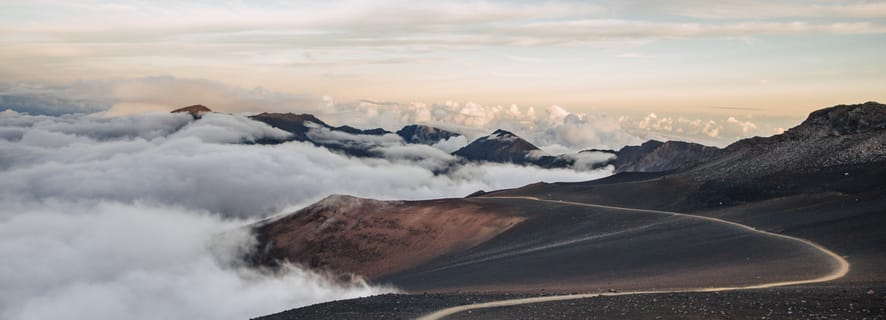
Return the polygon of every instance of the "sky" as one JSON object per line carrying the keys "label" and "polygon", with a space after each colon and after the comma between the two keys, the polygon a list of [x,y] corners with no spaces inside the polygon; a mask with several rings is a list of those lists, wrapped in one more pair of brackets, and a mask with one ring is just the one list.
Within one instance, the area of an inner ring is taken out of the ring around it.
{"label": "sky", "polygon": [[[351,104],[369,101],[392,105],[459,103],[544,110],[554,105],[576,114],[608,115],[644,137],[681,138],[675,129],[655,131],[640,124],[651,115],[654,121],[693,123],[717,122],[716,126],[728,126],[729,119],[752,123],[758,129],[733,136],[712,135],[713,128],[687,139],[716,145],[751,135],[770,135],[797,124],[812,110],[839,104],[886,100],[886,2],[838,0],[786,1],[731,0],[727,1],[441,1],[108,1],[2,0],[0,6],[0,78],[5,85],[1,98],[37,88],[105,85],[97,91],[116,91],[119,82],[162,77],[210,82],[214,85]],[[142,88],[141,96],[167,95],[177,103],[160,104],[165,108],[200,103],[214,99],[185,93],[178,97],[160,88]],[[154,101],[114,101],[120,114],[160,108]],[[301,101],[284,105],[237,107],[237,111],[261,111],[272,108],[295,111],[314,110]],[[17,109],[6,98],[0,108]]]}

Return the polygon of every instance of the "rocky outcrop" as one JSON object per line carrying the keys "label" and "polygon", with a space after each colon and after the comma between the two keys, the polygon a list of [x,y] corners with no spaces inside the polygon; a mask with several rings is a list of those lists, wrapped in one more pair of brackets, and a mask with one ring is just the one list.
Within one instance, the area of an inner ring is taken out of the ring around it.
{"label": "rocky outcrop", "polygon": [[659,172],[677,170],[687,168],[693,165],[707,161],[717,154],[718,148],[705,146],[700,144],[677,141],[662,142],[654,140],[650,140],[639,146],[626,146],[615,153],[615,158],[607,163],[614,166],[616,172]]}
{"label": "rocky outcrop", "polygon": [[171,113],[188,113],[192,115],[195,119],[200,118],[203,114],[213,112],[212,110],[205,106],[197,104],[199,105],[194,105],[173,110]]}
{"label": "rocky outcrop", "polygon": [[368,135],[379,136],[391,133],[390,131],[385,130],[381,128],[370,129],[364,130],[352,127],[347,125],[342,125],[344,126],[335,127],[334,130],[343,132],[355,135]]}
{"label": "rocky outcrop", "polygon": [[741,140],[728,146],[715,157],[686,174],[696,180],[710,180],[745,179],[765,176],[783,172],[802,172],[819,171],[825,168],[881,162],[886,160],[886,105],[870,102],[865,104],[851,105],[843,105],[815,111],[800,125],[789,130],[783,134],[765,138],[759,137]]}
{"label": "rocky outcrop", "polygon": [[433,145],[443,140],[462,135],[461,134],[437,128],[424,125],[408,125],[397,131],[396,134],[403,138],[406,143]]}
{"label": "rocky outcrop", "polygon": [[796,139],[830,137],[867,133],[886,130],[886,105],[875,102],[868,102],[863,104],[853,105],[841,105],[815,111],[800,125],[787,131],[784,136]]}
{"label": "rocky outcrop", "polygon": [[499,129],[487,136],[481,137],[475,140],[466,146],[454,152],[453,154],[472,161],[481,161],[505,163],[526,164],[531,160],[530,155],[534,152],[540,152],[539,148],[509,131]]}
{"label": "rocky outcrop", "polygon": [[573,158],[565,155],[555,156],[547,154],[542,150],[531,143],[523,139],[515,134],[505,130],[499,129],[489,135],[478,138],[466,146],[454,152],[452,154],[470,161],[504,163],[509,163],[521,165],[532,165],[544,168],[562,168],[571,166],[577,161]]}
{"label": "rocky outcrop", "polygon": [[273,127],[289,132],[293,134],[293,139],[299,141],[308,141],[307,132],[313,127],[324,127],[330,129],[333,128],[321,120],[310,114],[278,113],[261,113],[261,114],[250,116],[251,119],[263,122]]}
{"label": "rocky outcrop", "polygon": [[310,114],[276,113],[262,113],[249,118],[263,122],[276,128],[292,133],[292,137],[288,140],[264,140],[259,143],[275,144],[293,140],[310,142],[316,145],[352,156],[361,157],[382,157],[381,153],[373,150],[374,144],[367,143],[359,136],[381,136],[391,132],[379,128],[367,130],[363,130],[348,126],[334,127]]}

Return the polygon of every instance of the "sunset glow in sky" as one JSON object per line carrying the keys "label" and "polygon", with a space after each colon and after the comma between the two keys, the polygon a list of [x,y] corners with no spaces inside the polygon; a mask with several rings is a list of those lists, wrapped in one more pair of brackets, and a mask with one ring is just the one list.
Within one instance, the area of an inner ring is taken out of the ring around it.
{"label": "sunset glow in sky", "polygon": [[[604,112],[614,116],[630,115],[638,121],[652,113],[691,116],[699,114],[721,117],[772,117],[790,125],[803,118],[809,111],[830,105],[886,99],[886,1],[766,1],[744,0],[716,1],[484,1],[480,2],[364,1],[320,2],[269,1],[72,1],[32,0],[0,2],[0,78],[9,88],[95,81],[114,81],[161,76],[202,80],[248,90],[258,87],[271,92],[322,97],[339,102],[371,101],[405,103],[473,102],[483,105],[560,106],[573,112]],[[202,103],[182,97],[180,104]]]}

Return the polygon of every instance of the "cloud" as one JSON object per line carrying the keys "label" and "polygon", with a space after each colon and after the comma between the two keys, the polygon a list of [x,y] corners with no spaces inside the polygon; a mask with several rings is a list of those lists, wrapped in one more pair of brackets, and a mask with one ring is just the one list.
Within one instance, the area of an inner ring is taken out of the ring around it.
{"label": "cloud", "polygon": [[385,158],[394,163],[412,165],[426,169],[433,172],[441,171],[455,165],[457,158],[449,153],[433,146],[417,145],[394,144],[375,148],[376,151],[381,151]]}
{"label": "cloud", "polygon": [[[197,137],[203,142],[218,143],[232,143],[255,142],[263,138],[269,138],[275,140],[284,140],[290,137],[290,133],[247,118],[243,116],[235,116],[213,113],[209,113],[202,116],[201,121],[197,121],[187,126],[170,136],[172,138]],[[183,115],[188,119],[191,115]]]}
{"label": "cloud", "polygon": [[260,87],[249,89],[234,87],[208,80],[167,76],[109,80],[82,81],[51,85],[39,83],[25,83],[13,85],[0,83],[0,110],[7,109],[34,115],[59,115],[77,113],[102,113],[108,116],[115,116],[149,112],[166,112],[181,107],[197,103],[210,106],[216,111],[234,113],[241,113],[259,110],[270,112],[290,112],[296,110],[303,112],[317,112],[327,106],[329,102],[324,97],[283,93],[266,90]]}
{"label": "cloud", "polygon": [[[65,97],[89,89],[91,101],[104,103],[104,109],[94,110],[97,124],[98,118],[149,112],[165,113],[175,108],[196,103],[207,105],[216,111],[236,113],[279,112],[312,113],[331,124],[350,125],[367,128],[382,127],[394,132],[406,125],[419,123],[461,133],[469,140],[486,135],[497,128],[509,130],[537,145],[570,152],[590,148],[616,148],[642,142],[620,128],[617,120],[601,115],[573,113],[559,106],[550,106],[538,113],[534,107],[487,105],[471,102],[448,101],[436,104],[383,102],[365,100],[354,103],[334,103],[331,98],[288,94],[257,89],[249,90],[226,86],[212,81],[171,77],[153,77],[112,81],[80,82],[43,88],[40,94],[60,97],[60,101],[69,101]],[[124,121],[174,121],[155,114],[152,118],[141,117],[107,120],[100,130],[117,131],[116,135],[106,132],[100,133],[112,137],[133,136],[138,128],[146,127],[157,131],[148,138],[173,131],[184,125],[187,117],[183,116],[176,122],[160,127],[152,127],[150,123],[124,123]],[[313,138],[323,141],[377,145],[395,143],[400,139],[395,136],[355,136],[335,131],[317,129],[312,131]],[[188,128],[188,134],[196,134],[200,131],[209,131],[202,138],[220,139],[234,123],[214,125],[207,121]],[[83,109],[60,102],[52,107],[51,115],[82,113]],[[42,100],[31,91],[13,91],[21,100],[38,105]],[[19,107],[19,104],[0,104],[0,108],[7,108],[14,111],[42,115],[41,109]],[[451,153],[467,143],[458,138],[438,146]],[[64,118],[56,118],[51,125],[58,126],[75,126],[80,124],[62,123]],[[74,127],[61,132],[85,135],[100,134],[91,132],[77,132]],[[220,117],[210,116],[210,121],[222,121]],[[254,141],[256,137],[248,137],[246,141]],[[256,131],[259,135],[268,133]]]}
{"label": "cloud", "polygon": [[431,146],[433,147],[450,154],[456,151],[470,143],[465,136],[459,135],[443,140],[442,140]]}
{"label": "cloud", "polygon": [[[760,119],[754,120],[753,113],[749,113],[743,116],[712,117],[708,118],[700,117],[690,117],[683,115],[663,115],[651,113],[639,119],[623,116],[619,120],[620,125],[630,132],[648,139],[692,141],[715,146],[725,146],[739,139],[754,136],[768,136],[783,132],[780,126],[783,120],[779,119]],[[729,108],[729,110],[748,111],[754,111],[754,109],[744,108],[737,109]]]}
{"label": "cloud", "polygon": [[[574,113],[554,104],[538,112],[534,106],[522,107],[515,105],[485,105],[473,102],[413,103],[381,102],[365,100],[354,103],[334,103],[330,97],[288,94],[258,89],[247,90],[205,80],[170,77],[151,77],[111,81],[77,82],[66,85],[57,84],[53,87],[33,85],[42,88],[39,94],[59,97],[60,101],[69,101],[68,96],[89,97],[94,105],[104,105],[103,109],[91,110],[96,118],[151,112],[163,113],[182,106],[199,103],[220,112],[237,113],[278,112],[312,113],[327,122],[336,125],[350,125],[366,128],[383,127],[393,132],[409,124],[426,124],[464,134],[469,141],[485,135],[496,129],[507,129],[540,146],[567,147],[570,152],[588,148],[619,148],[624,145],[641,143],[638,139],[620,128],[617,120],[600,114]],[[183,116],[177,122],[161,127],[152,127],[150,123],[125,123],[118,119],[106,120],[102,130],[117,130],[117,136],[134,136],[132,131],[145,126],[156,131],[151,137],[178,129],[187,117]],[[312,133],[315,139],[368,144],[392,143],[399,139],[394,136],[376,137],[354,136],[318,128]],[[60,102],[49,113],[17,104],[0,104],[0,108],[39,115],[56,115],[84,113],[83,109]],[[44,101],[31,90],[7,91],[32,105]],[[173,121],[156,115],[150,118],[136,117],[124,121]],[[202,127],[191,127],[188,131],[211,130],[208,121],[202,123]],[[454,140],[448,145],[440,145],[447,150],[451,150],[461,143]],[[62,124],[63,117],[53,120],[56,126],[75,126],[80,124]],[[209,135],[217,138],[224,134],[223,129]],[[64,132],[77,134],[76,129],[71,128]],[[229,127],[236,124],[228,123],[219,127]],[[380,140],[371,143],[365,139]],[[222,121],[214,116],[212,121]],[[89,90],[89,95],[80,93]]]}
{"label": "cloud", "polygon": [[757,125],[752,122],[748,121],[742,121],[738,120],[734,117],[728,117],[725,123],[736,131],[733,135],[736,136],[743,136],[747,135],[752,132],[756,131],[758,129]]}
{"label": "cloud", "polygon": [[[452,71],[462,79],[473,74],[451,69],[474,59],[464,53],[466,49],[484,50],[483,56],[502,56],[532,61],[542,54],[525,51],[522,47],[601,48],[641,46],[656,42],[692,39],[736,39],[741,41],[769,35],[844,35],[883,34],[886,30],[884,4],[846,1],[772,3],[759,1],[735,1],[721,2],[685,1],[678,5],[657,5],[651,2],[592,4],[573,2],[516,2],[500,1],[469,2],[347,1],[334,4],[297,2],[237,1],[202,2],[128,1],[111,5],[103,1],[76,2],[32,1],[0,5],[0,44],[6,49],[0,52],[0,73],[7,79],[36,79],[68,80],[167,74],[208,78],[231,83],[269,83],[302,91],[347,95],[364,89],[372,79],[386,78],[394,84],[407,85],[416,81],[427,81],[427,72]],[[126,110],[156,110],[160,104],[131,103],[117,106]],[[390,64],[408,64],[416,73],[399,71],[392,77]],[[491,67],[485,59],[469,69],[483,72]],[[97,105],[83,104],[84,112],[107,107],[104,103]],[[569,68],[564,59],[549,59],[556,67]],[[366,98],[366,91],[348,98]]]}
{"label": "cloud", "polygon": [[532,46],[601,43],[616,41],[643,41],[682,38],[718,38],[775,35],[829,34],[877,34],[886,32],[886,25],[866,21],[854,22],[759,21],[710,23],[686,22],[659,22],[613,19],[582,19],[538,22],[502,28],[499,32],[505,44]]}
{"label": "cloud", "polygon": [[605,115],[573,113],[560,106],[550,106],[538,113],[534,107],[520,107],[516,105],[503,106],[499,105],[484,105],[472,102],[462,103],[453,101],[437,104],[414,103],[410,104],[389,103],[380,103],[369,101],[362,101],[356,104],[335,104],[336,111],[329,116],[333,119],[355,119],[365,126],[375,123],[381,123],[388,127],[396,127],[412,123],[421,123],[461,133],[469,140],[484,136],[496,129],[503,129],[513,132],[544,149],[549,148],[556,153],[576,152],[583,149],[596,148],[618,148],[630,144],[639,144],[642,140],[622,129],[618,121]]}
{"label": "cloud", "polygon": [[[86,5],[82,4],[53,3],[56,10],[46,10],[46,3],[23,4],[16,15],[5,16],[10,23],[0,25],[26,39],[42,39],[46,42],[68,44],[41,48],[43,53],[58,56],[106,54],[131,56],[132,52],[104,49],[95,43],[137,44],[143,47],[177,41],[200,44],[238,44],[247,53],[273,45],[287,49],[282,43],[298,43],[300,48],[377,48],[511,46],[582,43],[630,39],[657,39],[669,37],[697,37],[752,36],[772,34],[884,33],[883,25],[876,22],[855,20],[886,17],[886,6],[880,3],[863,3],[843,1],[810,3],[803,1],[775,3],[760,1],[733,1],[725,2],[685,1],[680,5],[658,5],[645,2],[603,5],[564,2],[518,3],[499,1],[481,2],[437,2],[423,3],[388,1],[368,3],[352,2],[337,5],[294,3],[247,3],[226,1],[218,3],[148,3],[130,2],[112,9],[103,4]],[[204,47],[191,45],[183,48],[203,54],[213,53],[229,58],[236,57],[219,51],[213,46]],[[664,22],[644,17],[659,15],[677,16],[685,19]],[[278,65],[303,62],[275,53]],[[798,18],[829,18],[785,22],[780,20]],[[747,19],[738,21],[710,22],[714,19]],[[179,19],[189,14],[195,19]],[[47,11],[40,14],[20,14]]]}
{"label": "cloud", "polygon": [[387,145],[401,143],[403,142],[402,138],[395,134],[390,133],[382,135],[356,135],[323,127],[312,123],[306,125],[313,128],[307,132],[307,136],[312,140],[321,143],[350,144],[355,144],[371,146]]}
{"label": "cloud", "polygon": [[568,147],[574,152],[583,149],[595,148],[602,149],[618,149],[626,145],[632,145],[642,143],[641,139],[625,131],[616,120],[604,115],[585,114],[581,115],[570,113],[559,107],[555,106],[548,109],[550,124],[544,130],[533,135],[535,139],[541,146],[555,145]]}
{"label": "cloud", "polygon": [[[51,199],[77,201],[97,199],[126,203],[140,202],[179,205],[188,209],[201,209],[233,217],[265,216],[289,207],[307,204],[332,193],[346,193],[364,197],[422,199],[446,196],[463,196],[479,189],[501,189],[550,179],[546,170],[532,171],[519,175],[518,184],[501,183],[498,176],[478,169],[475,177],[435,175],[434,170],[451,162],[453,157],[434,147],[418,145],[404,145],[385,136],[374,137],[383,141],[375,147],[387,158],[375,159],[351,158],[307,143],[293,142],[273,146],[236,144],[268,136],[278,136],[284,134],[264,124],[235,115],[211,114],[171,132],[183,116],[175,114],[147,114],[112,119],[87,116],[50,117],[19,115],[5,117],[5,122],[37,123],[29,127],[1,126],[24,131],[20,140],[0,140],[0,167],[5,169],[0,176],[0,200],[5,197],[40,202]],[[115,120],[132,123],[155,123],[159,129],[135,128],[126,134],[108,129],[116,127]],[[580,172],[568,170],[571,181],[588,180],[608,173],[604,172]],[[488,164],[472,166],[479,168],[496,167],[501,170],[524,170],[521,166]],[[419,165],[415,161],[429,161],[433,164]]]}
{"label": "cloud", "polygon": [[627,52],[619,54],[618,53],[617,57],[622,58],[638,59],[643,58],[647,58],[651,57],[648,54],[635,52]]}
{"label": "cloud", "polygon": [[280,311],[287,308],[330,300],[381,293],[390,289],[368,287],[364,282],[345,285],[332,282],[322,275],[294,267],[279,274],[266,274],[232,263],[251,241],[251,236],[239,227],[244,221],[222,220],[218,216],[171,207],[134,204],[102,203],[85,205],[65,201],[48,204],[33,204],[23,211],[4,213],[0,225],[0,253],[5,259],[0,269],[0,317],[6,319],[53,319],[63,317],[82,319],[241,319]]}
{"label": "cloud", "polygon": [[770,1],[748,0],[717,2],[691,0],[681,1],[683,5],[651,5],[664,13],[670,13],[688,17],[708,19],[761,19],[810,17],[815,18],[879,18],[886,17],[886,4],[875,2],[843,1],[786,1],[774,2]]}
{"label": "cloud", "polygon": [[0,319],[42,319],[64,317],[99,319],[241,319],[313,303],[390,291],[358,282],[346,284],[330,281],[329,277],[293,266],[281,273],[267,274],[245,267],[238,259],[255,240],[241,227],[257,219],[288,212],[334,193],[386,199],[420,199],[463,196],[475,191],[515,187],[539,181],[586,181],[611,174],[611,168],[599,170],[545,169],[512,165],[474,164],[452,166],[453,156],[432,146],[402,144],[383,136],[372,142],[385,157],[369,159],[352,158],[304,143],[292,142],[274,146],[237,143],[286,134],[239,115],[209,114],[194,122],[189,115],[160,113],[112,117],[89,115],[35,116],[6,111],[0,113],[0,228]]}
{"label": "cloud", "polygon": [[106,110],[111,107],[112,103],[104,93],[93,85],[79,83],[72,85],[53,86],[41,84],[32,84],[20,83],[14,84],[0,83],[0,110],[8,109],[31,114],[58,115],[73,113],[92,113]]}
{"label": "cloud", "polygon": [[[742,116],[711,117],[651,113],[639,118],[624,116],[613,117],[599,113],[576,113],[556,105],[541,108],[513,105],[486,105],[473,102],[413,103],[383,102],[364,100],[353,103],[336,103],[329,97],[287,94],[259,89],[247,90],[203,80],[168,77],[157,77],[115,81],[79,82],[67,84],[22,86],[30,89],[15,93],[22,99],[39,87],[40,94],[56,96],[61,101],[90,98],[94,106],[103,100],[109,107],[90,116],[91,123],[104,123],[93,131],[76,128],[83,125],[77,117],[23,118],[9,115],[36,110],[27,108],[11,109],[0,114],[0,121],[32,121],[0,128],[0,137],[23,138],[23,127],[37,124],[40,128],[96,139],[112,139],[137,136],[150,139],[176,131],[188,123],[190,117],[170,118],[162,115],[173,108],[200,102],[218,111],[236,113],[279,112],[312,113],[330,124],[372,128],[381,127],[393,132],[409,124],[424,124],[464,134],[466,142],[458,138],[438,145],[440,149],[451,153],[476,138],[487,135],[495,129],[504,129],[515,133],[551,154],[573,153],[586,149],[618,149],[626,145],[636,145],[647,139],[685,140],[720,146],[742,138],[757,135],[770,135],[775,129],[793,121],[750,119],[756,108],[737,108],[719,109],[748,112]],[[357,136],[317,128],[312,133],[315,139],[343,144],[376,145],[402,144],[397,136]],[[187,134],[198,135],[200,131],[206,131],[202,138],[222,139],[231,143],[240,138],[239,133],[232,135],[225,129],[238,125],[234,122],[211,124],[222,119],[211,115],[207,121],[188,128]],[[140,112],[140,108],[128,109],[133,105],[156,105],[162,111],[146,117],[111,117],[117,113]],[[61,143],[70,139],[34,131],[28,134],[28,141],[34,142],[39,139]],[[52,107],[52,115],[82,112],[76,105],[66,109],[63,104]],[[253,137],[243,137],[244,141],[255,141],[256,137],[264,135],[274,136],[264,128],[254,128]],[[163,126],[153,124],[165,120]],[[236,118],[224,118],[232,122]]]}

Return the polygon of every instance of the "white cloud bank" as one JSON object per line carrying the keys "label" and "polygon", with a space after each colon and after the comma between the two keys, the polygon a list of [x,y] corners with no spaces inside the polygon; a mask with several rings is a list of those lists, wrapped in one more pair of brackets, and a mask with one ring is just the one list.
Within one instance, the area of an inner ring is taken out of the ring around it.
{"label": "white cloud bank", "polygon": [[333,193],[388,199],[414,199],[461,196],[477,191],[514,187],[538,181],[586,181],[608,175],[610,171],[547,170],[510,165],[465,165],[435,176],[433,169],[452,159],[450,155],[433,147],[399,145],[385,141],[379,146],[386,158],[362,159],[348,157],[298,141],[274,146],[238,144],[269,136],[281,136],[287,134],[241,116],[212,114],[193,122],[187,114],[145,114],[111,118],[92,115],[33,116],[8,111],[0,112],[0,256],[0,319],[51,319],[63,317],[98,319],[241,319],[322,301],[372,294],[387,291],[359,283],[347,286],[329,281],[325,277],[294,267],[287,272],[271,275],[251,271],[235,261],[254,240],[239,227],[256,219],[291,210]]}
{"label": "white cloud bank", "polygon": [[250,235],[241,228],[243,220],[223,220],[216,216],[175,207],[149,206],[138,204],[103,203],[82,205],[63,202],[32,206],[24,211],[4,213],[0,225],[0,253],[4,261],[0,266],[0,319],[242,319],[280,311],[295,306],[331,300],[375,294],[386,291],[359,283],[347,286],[331,282],[324,276],[294,267],[278,275],[267,275],[232,263],[252,240]]}
{"label": "white cloud bank", "polygon": [[592,148],[618,149],[626,145],[643,143],[640,139],[622,128],[617,119],[603,115],[574,113],[556,105],[550,106],[539,112],[533,107],[522,108],[516,105],[505,106],[497,105],[483,105],[471,102],[461,103],[453,101],[437,104],[414,103],[406,104],[362,101],[354,104],[336,104],[332,116],[363,121],[357,125],[370,126],[374,124],[392,127],[413,123],[420,123],[464,133],[471,140],[483,135],[487,135],[496,129],[504,129],[512,132],[552,154],[570,153]]}
{"label": "white cloud bank", "polygon": [[694,118],[678,115],[659,115],[655,113],[651,113],[641,118],[634,118],[623,116],[619,118],[620,125],[636,135],[649,139],[670,140],[687,140],[715,146],[723,147],[737,140],[753,136],[768,136],[783,133],[784,129],[772,121],[760,120],[753,119],[752,115],[738,116],[731,116],[716,118]]}
{"label": "white cloud bank", "polygon": [[[477,137],[489,134],[496,129],[504,129],[515,133],[551,154],[573,153],[585,149],[618,149],[626,145],[637,145],[648,139],[673,139],[722,146],[741,138],[770,135],[801,120],[797,118],[773,119],[753,118],[753,110],[738,110],[732,115],[649,114],[645,116],[574,112],[556,105],[541,107],[509,105],[485,105],[471,102],[415,103],[382,102],[367,100],[351,103],[337,103],[330,97],[290,94],[265,90],[237,88],[206,80],[171,77],[149,77],[114,81],[82,82],[51,85],[30,84],[0,85],[0,110],[8,109],[32,114],[63,115],[74,113],[94,114],[97,122],[100,117],[143,113],[147,111],[164,112],[190,104],[204,104],[217,111],[238,114],[253,114],[263,112],[277,112],[310,113],[333,125],[348,125],[365,128],[381,127],[393,132],[408,124],[425,124],[466,134],[467,141],[457,139],[438,145],[443,150],[454,151]],[[128,126],[143,127],[151,123],[127,123],[123,121],[159,121],[155,118],[119,118],[101,129],[132,137]],[[148,126],[146,130],[161,130],[153,135],[177,128],[173,126],[158,128]],[[18,134],[7,129],[0,130],[0,136]],[[81,136],[94,133],[80,131]]]}
{"label": "white cloud bank", "polygon": [[[289,94],[257,89],[237,88],[206,80],[169,77],[150,77],[114,81],[78,82],[65,85],[0,85],[0,110],[7,109],[33,114],[60,115],[72,113],[94,113],[98,115],[113,116],[141,113],[148,111],[165,112],[189,104],[203,104],[219,112],[240,113],[278,112],[311,113],[334,125],[349,125],[367,128],[382,127],[393,132],[408,124],[426,124],[463,133],[470,140],[498,129],[510,130],[542,148],[550,147],[554,153],[573,152],[589,148],[618,148],[630,144],[638,144],[642,141],[621,128],[616,118],[598,114],[574,113],[556,105],[543,108],[478,104],[471,102],[463,103],[452,101],[437,104],[378,102],[366,100],[354,103],[336,103],[329,97]],[[453,149],[459,142],[453,141],[448,145],[441,145],[445,150]]]}

